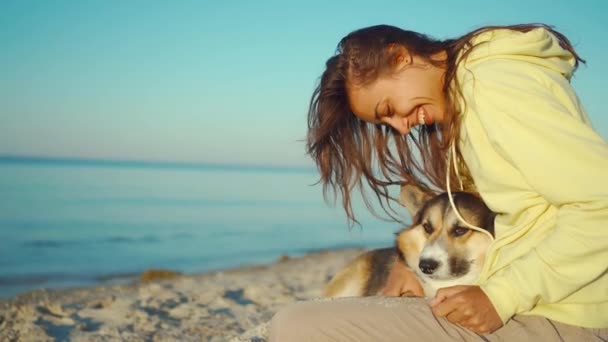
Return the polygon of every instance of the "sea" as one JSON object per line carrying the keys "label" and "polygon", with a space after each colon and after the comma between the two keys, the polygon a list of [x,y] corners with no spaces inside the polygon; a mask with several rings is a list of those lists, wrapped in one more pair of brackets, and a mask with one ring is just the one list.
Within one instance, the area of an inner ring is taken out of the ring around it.
{"label": "sea", "polygon": [[358,199],[354,205],[359,225],[349,226],[339,200],[333,205],[324,200],[316,168],[228,164],[178,163],[14,157],[0,157],[0,298],[8,298],[30,290],[79,287],[130,282],[146,269],[170,269],[188,274],[270,263],[283,255],[296,256],[319,250],[353,247],[377,248],[393,245],[394,233],[401,228],[400,224],[380,219],[372,215]]}

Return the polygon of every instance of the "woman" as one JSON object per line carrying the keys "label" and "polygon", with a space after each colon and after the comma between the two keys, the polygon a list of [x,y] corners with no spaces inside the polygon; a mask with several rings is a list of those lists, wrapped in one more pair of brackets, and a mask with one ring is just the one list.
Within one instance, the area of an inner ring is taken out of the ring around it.
{"label": "woman", "polygon": [[[581,60],[566,37],[544,24],[486,27],[452,40],[438,41],[421,34],[389,26],[373,26],[353,32],[340,41],[336,55],[330,58],[312,99],[309,115],[308,151],[319,167],[323,189],[339,192],[348,218],[356,220],[351,206],[351,190],[365,183],[375,192],[386,212],[394,218],[387,187],[404,182],[423,184],[436,191],[463,189],[478,193],[497,216],[495,221],[496,237],[487,254],[485,265],[477,285],[441,288],[433,300],[402,298],[363,298],[297,303],[280,310],[270,325],[271,341],[338,341],[478,340],[484,339],[535,340],[608,340],[608,180],[608,146],[595,131],[569,82]],[[409,290],[419,293],[419,285],[404,265],[398,264],[391,272],[386,294],[398,295]]]}

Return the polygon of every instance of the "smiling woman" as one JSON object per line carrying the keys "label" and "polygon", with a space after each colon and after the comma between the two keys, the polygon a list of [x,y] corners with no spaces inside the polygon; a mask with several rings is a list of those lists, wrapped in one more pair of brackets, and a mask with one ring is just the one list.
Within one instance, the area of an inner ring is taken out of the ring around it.
{"label": "smiling woman", "polygon": [[[324,189],[340,193],[348,218],[355,220],[351,204],[351,192],[358,187],[365,198],[367,183],[389,216],[393,216],[389,186],[419,184],[428,191],[446,191],[453,211],[463,227],[474,228],[458,214],[450,193],[460,189],[480,196],[492,212],[499,213],[494,220],[495,239],[489,246],[478,278],[470,285],[440,287],[430,304],[421,299],[352,299],[327,302],[297,303],[278,312],[271,324],[272,341],[328,341],[379,340],[386,341],[509,340],[528,341],[551,340],[606,340],[608,336],[608,234],[608,182],[600,182],[608,169],[608,146],[591,126],[590,121],[569,81],[582,60],[566,37],[545,24],[528,24],[502,27],[483,27],[456,39],[439,41],[418,33],[384,25],[368,27],[350,33],[340,41],[336,54],[329,58],[309,110],[308,152],[316,163]],[[382,294],[393,296],[412,291],[418,279],[402,261],[393,262]]]}
{"label": "smiling woman", "polygon": [[[384,24],[352,32],[337,45],[339,53],[328,60],[321,81],[312,98],[309,116],[308,151],[319,167],[324,186],[334,186],[340,190],[348,217],[354,220],[349,189],[357,183],[355,174],[364,174],[374,192],[382,194],[381,201],[388,198],[387,186],[406,180],[413,183],[420,183],[422,174],[436,187],[445,188],[445,156],[450,141],[457,132],[452,124],[456,115],[456,99],[449,95],[452,81],[456,78],[455,60],[467,39],[440,41],[416,32],[400,30]],[[385,149],[392,139],[399,158]],[[471,189],[468,173],[463,171],[463,179],[466,189]],[[373,171],[377,165],[386,179],[375,177]],[[419,151],[426,163],[419,163],[415,157]],[[419,133],[409,135],[414,128]],[[373,166],[376,157],[379,163]]]}

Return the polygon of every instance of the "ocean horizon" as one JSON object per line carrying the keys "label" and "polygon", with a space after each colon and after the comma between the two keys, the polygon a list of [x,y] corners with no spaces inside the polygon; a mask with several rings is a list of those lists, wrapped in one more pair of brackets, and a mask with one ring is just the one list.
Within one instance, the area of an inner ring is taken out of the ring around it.
{"label": "ocean horizon", "polygon": [[400,228],[399,224],[380,220],[369,213],[361,202],[354,206],[360,225],[349,227],[340,205],[328,206],[324,200],[316,169],[297,166],[194,163],[11,156],[0,156],[0,298],[12,297],[20,293],[40,288],[64,288],[130,282],[146,269],[163,268],[187,273],[199,273],[273,262],[282,255],[298,256],[312,251],[350,247],[374,248],[393,245],[394,232]]}

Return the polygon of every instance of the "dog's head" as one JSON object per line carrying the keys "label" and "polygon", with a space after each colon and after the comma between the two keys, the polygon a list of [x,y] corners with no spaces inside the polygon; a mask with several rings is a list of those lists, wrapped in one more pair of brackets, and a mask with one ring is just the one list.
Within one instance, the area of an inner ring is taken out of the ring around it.
{"label": "dog's head", "polygon": [[[427,194],[421,189],[412,185],[404,185],[401,191],[401,202],[409,211],[412,217],[412,225],[404,229],[397,234],[397,248],[403,255],[408,265],[422,280],[455,280],[466,276],[467,279],[476,278],[482,268],[485,258],[485,254],[491,242],[491,238],[484,233],[469,228],[460,221],[451,206],[447,193],[435,196]],[[452,192],[452,198],[458,211],[465,221],[494,234],[494,219],[495,215],[480,198],[472,194],[463,192]]]}

